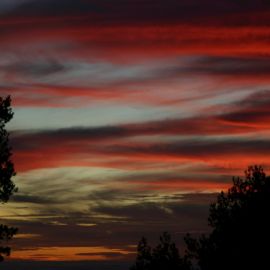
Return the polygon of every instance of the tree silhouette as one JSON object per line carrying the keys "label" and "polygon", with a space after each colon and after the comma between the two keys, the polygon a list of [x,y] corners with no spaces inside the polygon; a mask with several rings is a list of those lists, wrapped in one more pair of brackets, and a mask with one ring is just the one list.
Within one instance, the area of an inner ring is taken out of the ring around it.
{"label": "tree silhouette", "polygon": [[254,166],[248,168],[245,172],[245,179],[237,177],[233,179],[233,186],[229,189],[227,193],[222,192],[219,194],[216,202],[210,205],[209,224],[213,229],[211,233],[207,236],[203,235],[198,239],[193,239],[189,234],[185,239],[188,248],[187,253],[189,257],[195,259],[201,270],[226,270],[230,269],[234,270],[245,269],[269,269],[270,219],[270,178],[266,176],[261,166]]}
{"label": "tree silhouette", "polygon": [[[15,174],[13,162],[11,160],[11,149],[9,145],[9,135],[5,128],[5,124],[11,120],[13,116],[12,108],[10,107],[11,103],[11,99],[9,95],[8,97],[4,99],[0,98],[0,203],[6,203],[9,199],[12,194],[18,190],[12,180],[12,178]],[[6,242],[12,238],[15,233],[16,235],[17,229],[15,228],[9,227],[5,225],[0,225],[0,244],[2,245],[3,242]],[[0,246],[0,262],[4,259],[3,255],[10,255],[10,248],[6,246]]]}
{"label": "tree silhouette", "polygon": [[147,240],[145,237],[141,237],[143,238],[139,241],[137,248],[137,256],[135,264],[129,269],[132,270],[148,270],[152,269],[152,248],[148,245]]}
{"label": "tree silhouette", "polygon": [[153,249],[147,244],[147,240],[143,237],[138,245],[136,262],[129,270],[162,270],[166,269],[171,270],[186,270],[190,269],[190,264],[185,258],[181,258],[175,244],[171,240],[171,236],[165,231],[160,237],[160,241],[158,245]]}

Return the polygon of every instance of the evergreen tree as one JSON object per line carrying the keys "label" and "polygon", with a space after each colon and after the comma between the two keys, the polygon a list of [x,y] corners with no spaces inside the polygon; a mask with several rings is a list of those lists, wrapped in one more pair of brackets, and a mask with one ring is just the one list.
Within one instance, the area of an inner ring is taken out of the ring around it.
{"label": "evergreen tree", "polygon": [[134,265],[129,269],[134,270],[165,270],[163,269],[170,270],[190,270],[190,265],[189,261],[185,258],[181,258],[178,250],[174,242],[172,242],[171,237],[166,231],[160,237],[160,241],[158,245],[153,249],[147,244],[147,240],[143,237],[138,245],[138,251],[136,261]]}
{"label": "evergreen tree", "polygon": [[233,178],[233,186],[229,189],[227,193],[222,192],[219,194],[216,202],[210,205],[209,224],[213,229],[209,236],[202,235],[199,239],[193,239],[189,234],[186,238],[186,242],[189,256],[197,261],[201,270],[223,270],[256,269],[269,269],[270,265],[269,260],[270,226],[270,178],[266,176],[261,166],[254,166],[247,169],[244,180],[238,177]]}
{"label": "evergreen tree", "polygon": [[[18,190],[12,180],[12,177],[15,176],[15,172],[13,163],[11,160],[11,149],[9,145],[9,134],[5,128],[6,123],[10,121],[13,117],[13,113],[11,107],[10,108],[11,103],[11,99],[8,95],[8,97],[4,99],[0,98],[0,203],[7,203],[9,199],[12,194]],[[10,247],[2,246],[2,244],[6,244],[8,240],[12,239],[13,235],[17,232],[16,228],[9,227],[1,224],[0,227],[0,261],[4,260],[4,255],[10,255]]]}

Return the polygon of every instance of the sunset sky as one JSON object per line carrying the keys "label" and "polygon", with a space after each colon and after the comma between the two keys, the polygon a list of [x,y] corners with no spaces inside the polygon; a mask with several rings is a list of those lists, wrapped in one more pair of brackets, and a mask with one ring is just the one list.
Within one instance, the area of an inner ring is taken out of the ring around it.
{"label": "sunset sky", "polygon": [[99,0],[0,0],[0,96],[11,95],[14,117],[8,125],[17,175],[14,179],[20,191],[8,202],[0,207],[0,222],[18,227],[20,232],[11,243],[13,254],[4,265],[6,270],[37,270],[43,265],[42,270],[74,269],[79,270],[128,269],[126,262],[134,261],[137,241],[144,235],[153,243],[163,231],[169,231],[182,250],[182,237],[188,232],[196,234],[207,231],[208,206],[220,190],[227,190],[233,175],[241,176],[248,165],[262,164],[267,172],[270,167],[270,2],[262,0]]}

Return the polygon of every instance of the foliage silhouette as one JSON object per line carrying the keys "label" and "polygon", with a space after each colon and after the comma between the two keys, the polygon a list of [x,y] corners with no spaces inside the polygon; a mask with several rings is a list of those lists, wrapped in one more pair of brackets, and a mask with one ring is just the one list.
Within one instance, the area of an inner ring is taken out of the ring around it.
{"label": "foliage silhouette", "polygon": [[[12,108],[10,107],[11,103],[11,99],[9,95],[8,97],[4,99],[0,98],[0,203],[7,203],[12,194],[18,190],[12,180],[12,177],[15,176],[15,172],[13,163],[11,160],[11,149],[9,145],[9,135],[5,128],[5,124],[11,120],[13,116]],[[17,229],[15,228],[9,227],[5,225],[0,225],[0,244],[2,245],[2,242],[6,242],[12,238],[15,233],[16,235]],[[5,255],[10,255],[10,247],[5,246],[0,246],[0,261],[3,261]]]}
{"label": "foliage silhouette", "polygon": [[179,254],[178,250],[175,245],[171,240],[170,235],[165,231],[160,237],[160,242],[156,247],[152,249],[148,244],[146,238],[142,238],[138,245],[137,252],[137,257],[134,265],[129,270],[162,270],[166,269],[171,270],[190,270],[190,264],[185,258],[181,258]]}
{"label": "foliage silhouette", "polygon": [[233,178],[233,185],[226,194],[222,192],[218,195],[217,202],[210,205],[209,224],[213,229],[211,233],[207,236],[203,235],[198,239],[193,239],[189,234],[185,239],[187,246],[187,255],[191,258],[196,260],[198,265],[201,270],[217,270],[230,269],[234,270],[245,269],[269,269],[269,264],[270,222],[270,178],[266,176],[261,166],[254,166],[248,168],[245,172],[245,179],[238,178]]}

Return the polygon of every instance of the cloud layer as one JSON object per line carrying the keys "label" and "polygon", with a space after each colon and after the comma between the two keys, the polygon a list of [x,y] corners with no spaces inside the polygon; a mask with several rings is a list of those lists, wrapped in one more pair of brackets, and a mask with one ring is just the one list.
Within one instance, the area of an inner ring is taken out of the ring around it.
{"label": "cloud layer", "polygon": [[[267,1],[231,1],[121,0],[110,1],[100,0],[41,0],[12,0],[0,2],[0,96],[12,95],[15,116],[9,126],[13,157],[18,174],[15,179],[20,191],[10,203],[1,208],[1,219],[20,228],[20,234],[14,242],[13,260],[52,261],[63,261],[68,257],[76,260],[125,261],[134,258],[135,245],[142,235],[147,236],[153,244],[162,231],[169,230],[183,249],[182,236],[188,231],[195,233],[207,232],[207,218],[208,204],[215,199],[217,192],[228,189],[233,175],[241,175],[247,165],[262,164],[266,170],[270,167],[269,142],[270,99],[269,24],[270,7]],[[9,261],[9,268],[25,269],[23,263]],[[38,262],[32,262],[32,269],[37,269]],[[76,269],[85,269],[78,261]],[[68,264],[62,262],[63,269],[68,269]],[[99,264],[99,270],[108,266]]]}

